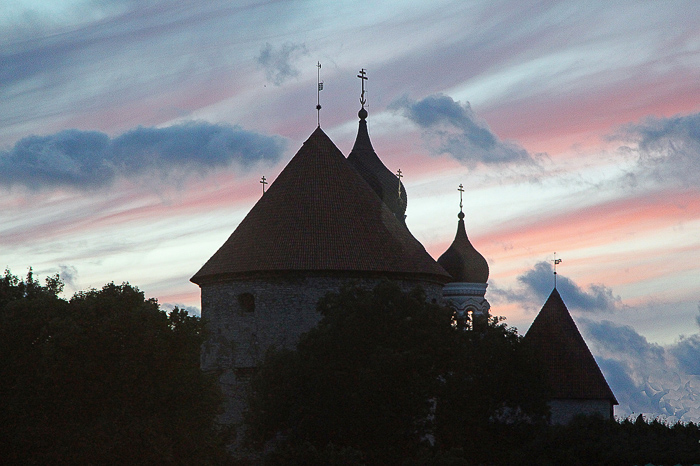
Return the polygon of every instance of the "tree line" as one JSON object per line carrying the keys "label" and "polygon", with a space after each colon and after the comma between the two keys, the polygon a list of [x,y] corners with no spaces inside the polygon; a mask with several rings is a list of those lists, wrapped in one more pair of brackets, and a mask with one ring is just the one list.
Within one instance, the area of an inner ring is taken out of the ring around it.
{"label": "tree line", "polygon": [[[253,453],[254,462],[270,465],[416,465],[543,464],[700,464],[700,432],[696,423],[668,425],[640,418],[620,422],[583,417],[566,426],[548,425],[547,391],[537,361],[516,331],[497,317],[480,322],[458,319],[450,309],[427,303],[421,290],[404,293],[395,284],[385,281],[372,290],[353,287],[329,294],[317,304],[322,317],[318,326],[303,336],[296,349],[271,349],[252,381],[242,447]],[[229,455],[232,431],[216,422],[223,402],[216,373],[203,373],[199,366],[200,347],[206,338],[206,322],[177,308],[167,313],[137,288],[127,283],[79,292],[68,299],[60,297],[64,285],[57,275],[38,282],[31,271],[22,279],[6,270],[0,281],[0,460],[5,464],[251,464],[245,455]]]}

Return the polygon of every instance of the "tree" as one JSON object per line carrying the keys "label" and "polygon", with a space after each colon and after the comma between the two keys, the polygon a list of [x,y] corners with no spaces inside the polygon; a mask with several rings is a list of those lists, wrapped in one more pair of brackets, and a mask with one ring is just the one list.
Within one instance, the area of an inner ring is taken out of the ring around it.
{"label": "tree", "polygon": [[220,431],[214,422],[222,400],[216,380],[199,370],[199,348],[204,338],[202,321],[177,308],[166,315],[154,299],[145,299],[143,292],[128,284],[107,284],[102,289],[79,292],[69,302],[59,297],[62,286],[58,277],[51,277],[44,287],[34,280],[30,272],[26,280],[20,280],[7,271],[0,281],[0,391],[0,455],[6,462],[18,464],[223,464],[227,458]]}
{"label": "tree", "polygon": [[566,426],[559,425],[513,432],[515,441],[506,442],[500,450],[501,456],[493,464],[523,465],[544,464],[587,465],[594,464],[612,465],[653,464],[698,464],[700,460],[700,450],[698,443],[700,436],[700,427],[693,423],[683,423],[669,424],[655,420],[648,422],[640,415],[633,423],[630,419],[619,421],[593,417],[579,417]]}
{"label": "tree", "polygon": [[535,367],[516,333],[497,319],[491,319],[477,332],[455,323],[453,310],[427,303],[421,290],[404,293],[394,284],[385,281],[370,291],[355,286],[325,297],[317,306],[323,317],[318,326],[302,337],[296,350],[271,351],[252,383],[252,393],[246,422],[248,443],[259,448],[274,437],[286,439],[271,458],[283,458],[287,464],[295,452],[318,455],[330,450],[337,458],[340,451],[355,459],[360,451],[365,464],[400,464],[405,460],[434,450],[449,451],[455,448],[473,448],[486,431],[480,427],[505,421],[512,422],[528,417],[530,421],[544,418],[546,405]]}

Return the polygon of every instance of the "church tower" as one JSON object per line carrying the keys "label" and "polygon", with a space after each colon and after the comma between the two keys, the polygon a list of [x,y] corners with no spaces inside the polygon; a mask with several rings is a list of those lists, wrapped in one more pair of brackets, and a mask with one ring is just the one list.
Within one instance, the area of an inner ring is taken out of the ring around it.
{"label": "church tower", "polygon": [[460,317],[471,315],[474,320],[486,318],[489,314],[490,306],[485,297],[489,272],[488,264],[485,258],[474,248],[469,239],[466,232],[462,202],[463,187],[460,183],[459,189],[460,193],[460,211],[458,215],[458,222],[456,235],[452,244],[439,258],[437,262],[452,276],[452,281],[445,285],[443,289],[443,296],[445,303],[454,307]]}

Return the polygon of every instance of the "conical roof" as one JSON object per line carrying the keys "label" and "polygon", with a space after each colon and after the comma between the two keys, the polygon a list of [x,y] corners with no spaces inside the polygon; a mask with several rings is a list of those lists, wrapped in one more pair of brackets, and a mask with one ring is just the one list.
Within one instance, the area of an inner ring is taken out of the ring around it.
{"label": "conical roof", "polygon": [[452,276],[454,282],[481,283],[486,283],[489,275],[489,267],[486,260],[472,245],[467,236],[464,221],[464,212],[458,214],[459,219],[455,239],[448,249],[439,257],[437,262]]}
{"label": "conical roof", "polygon": [[546,377],[554,399],[600,399],[611,400],[614,404],[618,404],[601,371],[579,331],[559,293],[555,287],[525,336],[525,341],[532,345],[538,359],[544,366]]}
{"label": "conical roof", "polygon": [[[405,226],[405,214],[407,206],[407,198],[406,191],[399,178],[386,167],[375,152],[369,138],[366,119],[368,113],[363,107],[358,114],[360,118],[358,131],[355,143],[347,159],[351,164],[395,215],[400,222]],[[399,198],[399,186],[401,193]]]}
{"label": "conical roof", "polygon": [[317,128],[224,244],[190,280],[198,284],[245,276],[258,272],[321,271],[377,273],[389,276],[414,277],[442,283],[448,282],[449,277],[376,195],[363,179],[349,164],[340,151],[321,129]]}

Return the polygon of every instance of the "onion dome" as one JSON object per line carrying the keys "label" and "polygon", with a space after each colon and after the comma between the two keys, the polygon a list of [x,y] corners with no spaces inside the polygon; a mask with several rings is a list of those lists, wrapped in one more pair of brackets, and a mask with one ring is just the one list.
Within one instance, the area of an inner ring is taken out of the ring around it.
{"label": "onion dome", "polygon": [[437,261],[453,278],[453,282],[482,283],[486,283],[489,275],[489,268],[486,260],[473,246],[470,242],[467,236],[464,221],[464,213],[460,211],[456,236],[452,244],[440,257]]}
{"label": "onion dome", "polygon": [[405,226],[405,215],[407,204],[406,190],[398,177],[385,166],[374,150],[368,134],[366,118],[368,114],[364,106],[358,113],[360,120],[356,140],[347,160],[364,179],[379,197],[389,208],[400,222]]}
{"label": "onion dome", "polygon": [[551,397],[555,399],[596,399],[609,400],[614,404],[618,404],[600,369],[580,333],[559,293],[555,287],[525,336],[524,341],[531,345],[538,361],[543,365],[547,383],[551,391]]}
{"label": "onion dome", "polygon": [[337,147],[319,127],[312,134],[223,245],[190,280],[200,285],[252,276],[306,272],[339,274],[358,276],[382,276],[399,279],[409,278],[441,283],[449,282],[449,276],[435,261],[376,195],[360,175],[354,170]]}

